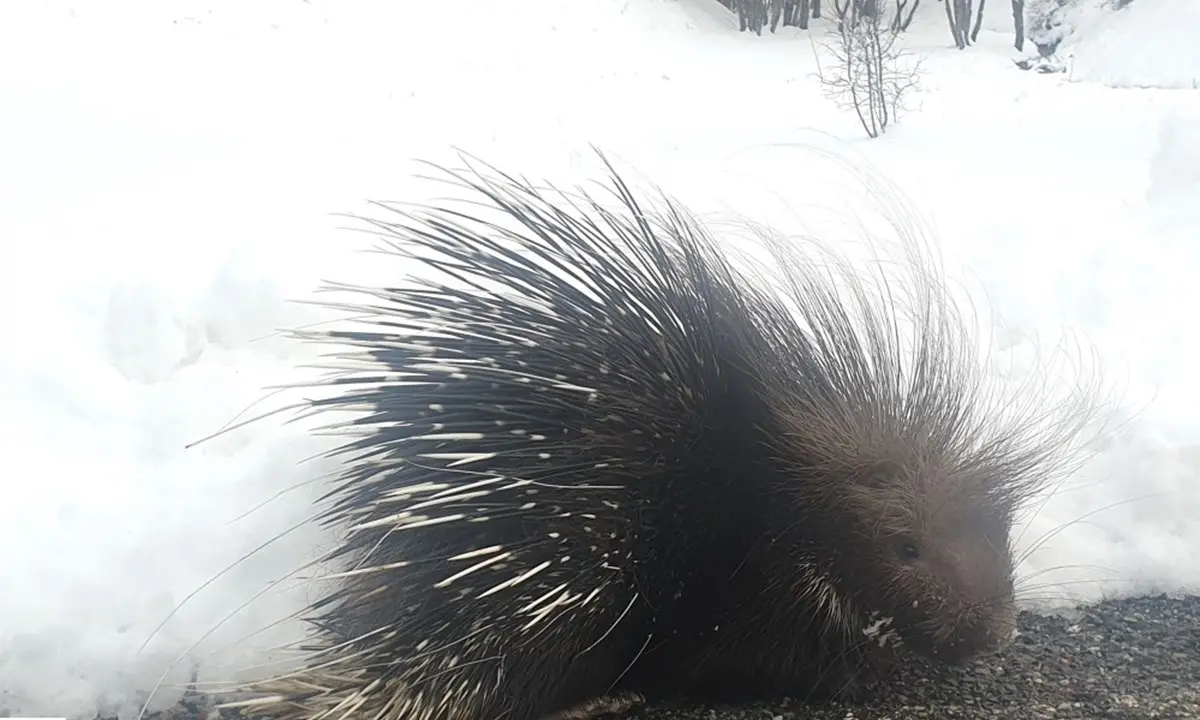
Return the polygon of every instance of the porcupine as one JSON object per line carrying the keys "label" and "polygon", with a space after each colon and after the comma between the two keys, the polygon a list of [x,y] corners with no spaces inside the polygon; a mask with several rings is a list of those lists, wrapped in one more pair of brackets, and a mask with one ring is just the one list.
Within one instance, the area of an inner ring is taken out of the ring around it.
{"label": "porcupine", "polygon": [[342,569],[315,607],[304,667],[252,686],[253,697],[238,704],[248,715],[294,720],[351,716],[411,720],[590,718],[660,699],[737,700],[848,695],[886,655],[886,641],[951,665],[1005,647],[1016,628],[1011,528],[1022,503],[1068,466],[1086,415],[1087,403],[1005,395],[989,383],[968,327],[931,260],[908,244],[898,278],[861,272],[827,248],[762,235],[777,267],[775,284],[738,267],[698,219],[664,194],[653,211],[606,161],[612,207],[585,191],[563,193],[489,168],[446,173],[481,200],[465,207],[395,208],[393,218],[368,220],[393,252],[442,275],[388,288],[351,288],[367,298],[352,307],[369,325],[305,335],[341,347],[333,395],[312,401],[312,410],[366,409],[350,426],[343,471],[323,519],[347,530],[329,561]]}

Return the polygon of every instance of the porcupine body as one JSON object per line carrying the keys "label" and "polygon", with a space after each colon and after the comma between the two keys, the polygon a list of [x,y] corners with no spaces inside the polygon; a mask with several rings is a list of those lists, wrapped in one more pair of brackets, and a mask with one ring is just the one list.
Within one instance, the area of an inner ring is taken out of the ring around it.
{"label": "porcupine body", "polygon": [[611,207],[593,196],[556,193],[497,172],[452,175],[482,198],[482,206],[397,211],[393,221],[371,220],[393,250],[445,278],[368,290],[354,311],[371,316],[362,329],[330,330],[313,337],[347,347],[331,398],[314,401],[314,411],[360,408],[325,519],[347,531],[331,561],[341,569],[313,611],[315,623],[304,667],[258,685],[245,713],[288,720],[353,717],[399,720],[521,720],[591,716],[647,698],[695,697],[720,700],[837,694],[851,687],[888,636],[925,655],[952,663],[1005,646],[1015,626],[1010,532],[1015,511],[1071,456],[1065,449],[1082,426],[1080,405],[1038,406],[1005,416],[983,376],[972,338],[929,262],[910,254],[902,282],[872,281],[826,253],[769,241],[782,283],[774,287],[737,269],[698,222],[670,200],[652,213],[613,171]]}

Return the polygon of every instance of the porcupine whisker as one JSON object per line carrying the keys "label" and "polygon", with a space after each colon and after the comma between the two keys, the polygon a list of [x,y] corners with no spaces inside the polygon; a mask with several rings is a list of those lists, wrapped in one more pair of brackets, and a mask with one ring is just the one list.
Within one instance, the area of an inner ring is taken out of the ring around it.
{"label": "porcupine whisker", "polygon": [[1041,568],[1037,570],[1016,575],[1014,571],[1014,584],[1018,586],[1036,579],[1048,573],[1062,570],[1081,569],[1109,572],[1113,569],[1103,565],[1078,563],[1071,563],[1067,564],[1060,564]]}
{"label": "porcupine whisker", "polygon": [[[1085,569],[1090,571],[1099,572],[1114,572],[1113,568],[1107,566],[1091,564],[1061,564],[1063,565],[1050,566],[1022,576],[1016,579],[1014,584],[1017,589],[1021,590],[1027,587],[1028,583],[1046,574],[1053,572],[1072,569],[1081,570]],[[1049,586],[1056,584],[1052,582]]]}
{"label": "porcupine whisker", "polygon": [[1016,558],[1016,564],[1023,563],[1034,553],[1041,549],[1044,545],[1062,532],[1084,522],[1101,513],[1132,503],[1167,495],[1165,492],[1157,492],[1134,498],[1129,498],[1111,503],[1092,510],[1070,521],[1061,524],[1044,533],[1028,548]]}
{"label": "porcupine whisker", "polygon": [[[1072,580],[1068,580],[1036,586],[1032,590],[1047,590],[1077,586],[1122,585],[1136,583],[1139,578],[1133,577],[1119,576],[1121,577],[1099,578]],[[1017,595],[1018,599],[1026,601],[1041,599],[1056,599],[1061,597],[1050,593],[1042,595],[1032,594],[1028,589],[1024,589]]]}

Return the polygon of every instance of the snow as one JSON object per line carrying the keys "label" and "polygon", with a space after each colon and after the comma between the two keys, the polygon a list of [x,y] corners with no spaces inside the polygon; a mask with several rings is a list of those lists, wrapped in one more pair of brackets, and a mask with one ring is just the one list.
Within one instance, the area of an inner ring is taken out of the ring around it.
{"label": "snow", "polygon": [[1072,75],[1077,80],[1102,83],[1111,87],[1137,88],[1200,89],[1200,46],[1195,41],[1196,28],[1200,26],[1200,4],[1184,2],[1164,2],[1134,3],[1115,13],[1089,6],[1074,20],[1082,26],[1077,29],[1077,41],[1072,49],[1073,60]]}
{"label": "snow", "polygon": [[1020,360],[1065,327],[1095,345],[1118,386],[1118,426],[1095,459],[1041,507],[1021,537],[1022,547],[1092,512],[1039,546],[1023,566],[1033,600],[1094,599],[1108,593],[1200,590],[1200,387],[1193,360],[1200,351],[1189,308],[1200,307],[1200,95],[1193,88],[1198,56],[1189,34],[1200,18],[1190,4],[1140,0],[1076,33],[1071,76],[1024,73],[1013,67],[1006,6],[992,2],[978,46],[954,51],[936,3],[919,16],[910,41],[928,70],[910,111],[882,139],[866,141],[855,119],[829,104],[814,81],[812,46],[800,30],[753,38],[715,2],[663,0],[529,0],[519,3],[337,3],[332,0],[114,0],[97,5],[50,1],[0,4],[0,371],[1,541],[7,559],[0,600],[0,709],[19,715],[133,716],[158,684],[151,710],[173,703],[195,669],[202,683],[236,679],[301,630],[292,620],[313,592],[293,576],[331,540],[304,520],[330,461],[311,458],[329,446],[304,424],[269,418],[199,442],[228,425],[288,404],[295,394],[266,395],[266,388],[303,380],[313,351],[276,333],[324,318],[304,301],[320,280],[370,281],[394,276],[398,269],[355,251],[366,241],[335,213],[366,211],[365,200],[412,199],[437,191],[416,181],[416,159],[446,161],[456,147],[527,175],[571,182],[598,171],[587,144],[597,144],[644,183],[657,183],[705,213],[733,210],[792,229],[809,209],[850,203],[829,180],[829,153],[869,164],[908,193],[946,255],[1004,320],[996,329],[998,359]]}

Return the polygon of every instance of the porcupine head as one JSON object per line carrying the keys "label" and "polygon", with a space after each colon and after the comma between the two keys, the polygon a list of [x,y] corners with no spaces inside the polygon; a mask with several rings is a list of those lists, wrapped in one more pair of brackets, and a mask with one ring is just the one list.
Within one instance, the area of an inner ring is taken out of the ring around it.
{"label": "porcupine head", "polygon": [[[1017,392],[984,368],[971,333],[938,279],[918,271],[907,285],[908,297],[874,295],[865,282],[847,300],[809,286],[794,293],[809,323],[804,333],[787,323],[788,351],[773,350],[767,401],[774,426],[766,431],[772,478],[769,506],[773,575],[797,578],[783,603],[803,594],[828,628],[842,632],[850,648],[898,645],[934,660],[955,665],[1005,648],[1016,634],[1012,536],[1015,519],[1030,499],[1084,458],[1081,433],[1089,415],[1088,393],[1062,398],[1046,395],[1048,376],[1031,374]],[[898,327],[903,315],[914,332]],[[889,294],[896,285],[874,287]]]}
{"label": "porcupine head", "polygon": [[[1014,516],[1030,485],[1020,472],[1037,473],[1037,447],[1024,457],[1018,449],[998,453],[983,435],[987,425],[977,421],[975,429],[958,424],[969,406],[946,401],[954,395],[948,386],[930,389],[943,406],[919,397],[881,394],[842,398],[833,406],[809,395],[784,404],[777,450],[789,463],[786,481],[776,485],[791,516],[780,519],[799,536],[786,546],[796,548],[795,562],[829,585],[827,609],[854,640],[885,646],[898,640],[905,648],[937,661],[954,664],[1003,649],[1015,634],[1014,566],[1010,538]],[[903,413],[905,405],[927,404]],[[855,415],[853,408],[873,408]]]}

